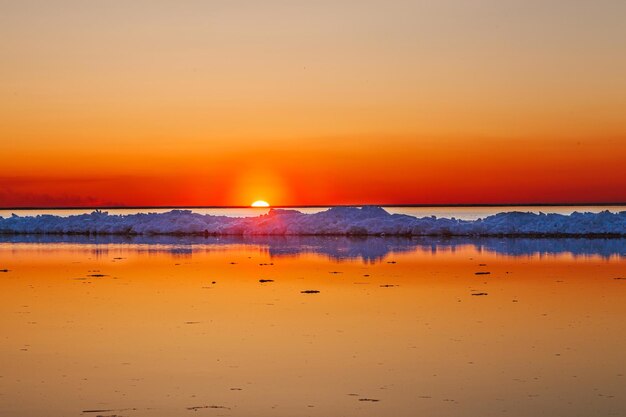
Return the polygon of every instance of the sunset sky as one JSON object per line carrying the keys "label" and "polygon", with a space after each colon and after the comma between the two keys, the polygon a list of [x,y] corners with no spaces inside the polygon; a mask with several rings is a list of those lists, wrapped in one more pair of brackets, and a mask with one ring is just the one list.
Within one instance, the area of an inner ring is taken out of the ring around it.
{"label": "sunset sky", "polygon": [[246,205],[261,198],[275,205],[626,202],[626,1],[535,0],[329,1],[0,1],[0,207],[57,206]]}

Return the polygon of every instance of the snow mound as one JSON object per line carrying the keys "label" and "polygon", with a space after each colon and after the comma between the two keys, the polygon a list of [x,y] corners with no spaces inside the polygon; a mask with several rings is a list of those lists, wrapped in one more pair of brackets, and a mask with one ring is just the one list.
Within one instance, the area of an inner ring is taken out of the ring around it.
{"label": "snow mound", "polygon": [[460,220],[453,218],[417,217],[389,213],[380,207],[368,206],[362,208],[352,207],[334,207],[320,213],[306,214],[294,210],[272,209],[266,215],[240,218],[199,214],[188,210],[174,210],[164,213],[146,213],[123,215],[112,215],[97,210],[91,213],[66,217],[50,215],[0,217],[0,233],[7,234],[164,235],[367,235],[418,236],[626,236],[626,212],[574,213],[570,215],[516,212],[505,212],[477,220]]}

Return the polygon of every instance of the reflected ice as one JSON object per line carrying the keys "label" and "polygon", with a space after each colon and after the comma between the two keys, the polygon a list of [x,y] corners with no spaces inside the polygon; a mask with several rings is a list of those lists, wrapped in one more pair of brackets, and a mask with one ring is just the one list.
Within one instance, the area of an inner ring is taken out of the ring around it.
{"label": "reflected ice", "polygon": [[365,262],[379,262],[391,255],[419,250],[435,253],[439,251],[454,251],[468,245],[476,250],[510,256],[525,256],[570,254],[575,256],[626,257],[626,239],[614,238],[601,239],[569,238],[471,238],[453,237],[449,238],[431,237],[352,237],[338,236],[334,237],[316,236],[230,236],[219,237],[175,236],[120,236],[112,235],[94,236],[72,235],[65,236],[49,235],[0,236],[0,244],[23,244],[27,243],[91,245],[94,250],[105,251],[108,245],[126,244],[130,249],[138,251],[167,252],[176,255],[190,254],[196,251],[203,251],[235,245],[254,246],[266,250],[271,257],[294,256],[310,253],[324,255],[332,259],[359,259]]}

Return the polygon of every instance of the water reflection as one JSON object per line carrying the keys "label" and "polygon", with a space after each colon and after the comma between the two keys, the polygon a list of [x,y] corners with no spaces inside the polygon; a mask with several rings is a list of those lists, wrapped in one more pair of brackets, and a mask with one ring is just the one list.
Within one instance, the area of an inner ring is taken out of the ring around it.
{"label": "water reflection", "polygon": [[439,251],[454,251],[462,247],[470,246],[481,252],[485,251],[510,256],[558,255],[569,254],[575,256],[599,256],[605,258],[626,256],[626,239],[596,239],[574,238],[543,239],[537,238],[492,238],[374,237],[270,236],[183,237],[171,236],[85,236],[81,235],[69,236],[47,235],[17,235],[0,237],[0,244],[67,244],[94,245],[93,251],[98,254],[105,254],[108,244],[126,244],[131,249],[150,252],[167,252],[175,256],[188,256],[199,250],[211,250],[233,245],[246,245],[260,247],[274,257],[289,256],[312,253],[326,256],[332,259],[359,259],[367,263],[376,263],[391,255],[419,250],[435,253]]}
{"label": "water reflection", "polygon": [[22,236],[4,239],[0,249],[0,416],[23,417],[76,416],[176,417],[197,416],[319,417],[432,416],[444,417],[491,416],[623,416],[626,409],[626,328],[625,240],[545,239],[438,239],[282,237],[188,239],[171,237],[107,238]]}

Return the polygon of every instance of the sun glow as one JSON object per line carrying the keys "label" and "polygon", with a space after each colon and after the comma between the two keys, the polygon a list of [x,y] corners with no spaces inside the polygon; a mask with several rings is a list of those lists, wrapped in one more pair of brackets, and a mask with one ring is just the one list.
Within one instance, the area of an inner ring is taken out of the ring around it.
{"label": "sun glow", "polygon": [[262,200],[256,200],[258,201],[254,201],[251,205],[251,207],[268,207],[271,205],[267,202]]}

